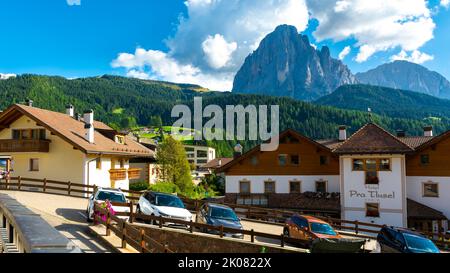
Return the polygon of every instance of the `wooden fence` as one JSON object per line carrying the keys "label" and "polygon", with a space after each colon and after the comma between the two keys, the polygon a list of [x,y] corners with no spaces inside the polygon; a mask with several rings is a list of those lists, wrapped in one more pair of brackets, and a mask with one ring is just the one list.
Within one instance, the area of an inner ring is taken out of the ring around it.
{"label": "wooden fence", "polygon": [[[24,191],[34,191],[32,189],[37,189],[44,193],[68,195],[69,196],[86,198],[97,190],[97,186],[74,183],[69,181],[65,182],[43,179],[24,178],[25,177],[11,177],[7,180],[0,181],[0,189],[4,189]],[[235,211],[237,215],[244,219],[262,221],[278,225],[283,225],[287,218],[295,214],[306,214],[316,212],[330,213],[331,212],[304,210],[285,210],[256,207],[219,202],[222,204],[229,206]],[[373,239],[376,239],[376,235],[383,226],[370,223],[355,221],[349,221],[331,217],[314,216],[331,224],[338,231],[345,231],[355,233],[351,236]],[[447,248],[450,244],[450,235],[441,233],[420,232],[441,247]],[[180,197],[185,204],[187,209],[194,211],[198,211],[203,204],[211,201],[189,199],[185,197]],[[137,202],[143,192],[128,190],[121,190],[129,195],[126,197],[132,202]]]}
{"label": "wooden fence", "polygon": [[[98,223],[104,225],[106,228],[105,236],[110,236],[112,231],[117,237],[121,238],[121,247],[125,248],[128,244],[137,250],[142,253],[153,253],[157,252],[164,253],[174,253],[169,248],[167,244],[164,245],[153,239],[148,235],[144,229],[138,228],[130,223],[118,217],[120,216],[129,216],[130,214],[117,212],[113,216],[108,209],[103,208],[97,203],[94,204],[94,223]],[[133,206],[129,204],[113,203],[114,206]],[[103,220],[102,214],[105,216]]]}

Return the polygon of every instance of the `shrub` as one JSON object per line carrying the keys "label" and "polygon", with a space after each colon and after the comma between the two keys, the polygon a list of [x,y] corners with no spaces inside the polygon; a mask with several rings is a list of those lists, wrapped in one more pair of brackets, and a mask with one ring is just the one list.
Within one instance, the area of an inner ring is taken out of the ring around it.
{"label": "shrub", "polygon": [[172,194],[173,193],[180,193],[180,188],[179,190],[178,186],[171,182],[158,182],[158,183],[150,185],[149,189],[152,191],[166,193]]}
{"label": "shrub", "polygon": [[148,182],[142,181],[138,181],[140,182],[130,183],[129,188],[131,190],[136,191],[140,191],[147,190],[149,187],[150,186]]}

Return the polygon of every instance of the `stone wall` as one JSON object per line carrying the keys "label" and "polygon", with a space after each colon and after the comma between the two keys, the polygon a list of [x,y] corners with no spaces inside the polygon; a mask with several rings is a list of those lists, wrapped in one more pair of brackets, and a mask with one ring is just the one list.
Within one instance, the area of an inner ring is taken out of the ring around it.
{"label": "stone wall", "polygon": [[262,243],[253,243],[239,239],[225,238],[221,238],[217,235],[194,233],[181,229],[177,230],[165,228],[160,229],[160,227],[135,223],[136,227],[145,229],[151,238],[161,243],[168,242],[169,249],[177,253],[260,253],[264,247],[267,253],[300,253],[305,252],[305,250],[289,247],[284,248]]}

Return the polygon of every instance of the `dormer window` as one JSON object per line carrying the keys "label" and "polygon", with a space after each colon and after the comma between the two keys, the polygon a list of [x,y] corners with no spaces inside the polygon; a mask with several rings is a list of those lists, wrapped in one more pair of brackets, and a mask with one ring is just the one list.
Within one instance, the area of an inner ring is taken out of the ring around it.
{"label": "dormer window", "polygon": [[116,135],[116,143],[123,144],[125,144],[125,138],[124,136]]}

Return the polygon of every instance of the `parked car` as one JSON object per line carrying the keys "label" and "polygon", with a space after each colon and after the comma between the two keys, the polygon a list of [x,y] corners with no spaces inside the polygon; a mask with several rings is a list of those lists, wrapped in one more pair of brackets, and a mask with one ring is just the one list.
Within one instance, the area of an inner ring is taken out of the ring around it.
{"label": "parked car", "polygon": [[[243,230],[243,227],[239,219],[234,211],[229,207],[224,205],[211,203],[205,203],[199,210],[196,214],[196,222],[210,225],[215,226],[222,226],[230,228]],[[225,231],[224,236],[242,239],[244,238],[244,233],[226,233]],[[209,233],[218,234],[220,231],[212,230],[203,230]]]}
{"label": "parked car", "polygon": [[380,246],[381,253],[440,253],[439,249],[436,246],[433,242],[419,233],[404,228],[388,227],[383,227],[380,231],[377,237],[377,241]]}
{"label": "parked car", "polygon": [[[192,215],[185,207],[181,199],[175,195],[148,191],[143,194],[140,198],[137,207],[136,212],[139,214],[158,216],[186,221],[192,221]],[[179,226],[178,224],[172,223],[167,223],[168,225],[175,226]],[[158,221],[151,221],[152,224],[156,224]]]}
{"label": "parked car", "polygon": [[[127,200],[125,194],[121,190],[109,188],[98,188],[95,194],[91,195],[88,202],[88,206],[86,212],[88,222],[92,222],[94,217],[93,218],[94,212],[94,202],[101,203],[106,202],[107,200],[113,203],[122,203],[126,204]],[[112,205],[112,209],[116,212],[130,212],[130,207],[116,206]],[[122,219],[128,220],[129,217],[125,216],[117,216]]]}
{"label": "parked car", "polygon": [[317,218],[310,216],[294,215],[286,221],[286,224],[284,228],[284,235],[288,237],[311,241],[318,238],[334,239],[338,239],[342,238],[328,223]]}

